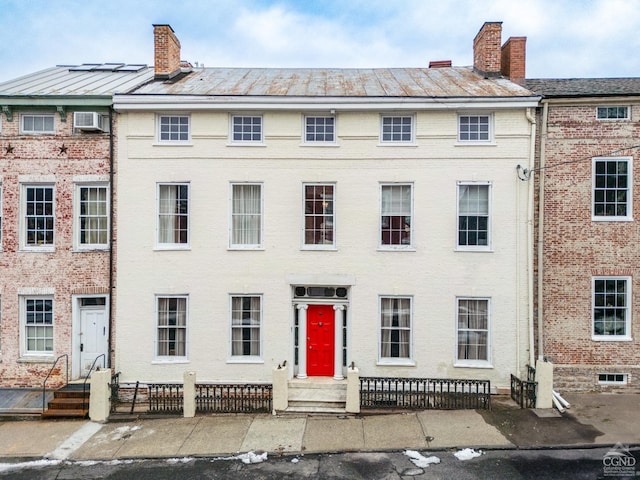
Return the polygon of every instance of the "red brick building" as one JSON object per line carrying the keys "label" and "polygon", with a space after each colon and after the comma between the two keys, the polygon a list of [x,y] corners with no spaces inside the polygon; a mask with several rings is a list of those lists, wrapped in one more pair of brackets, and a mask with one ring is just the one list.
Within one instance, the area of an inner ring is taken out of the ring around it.
{"label": "red brick building", "polygon": [[114,117],[111,107],[113,93],[126,91],[150,78],[152,72],[146,65],[97,64],[56,67],[0,84],[0,387],[41,387],[47,374],[53,371],[48,386],[58,385],[65,380],[81,377],[96,359],[99,365],[110,363],[113,274],[113,229]]}
{"label": "red brick building", "polygon": [[544,96],[539,113],[537,160],[538,169],[529,180],[534,179],[539,208],[537,231],[537,294],[538,302],[537,355],[546,357],[555,364],[554,385],[561,391],[640,390],[640,284],[638,272],[640,261],[638,216],[640,209],[640,78],[627,79],[577,79],[527,80],[526,87]]}

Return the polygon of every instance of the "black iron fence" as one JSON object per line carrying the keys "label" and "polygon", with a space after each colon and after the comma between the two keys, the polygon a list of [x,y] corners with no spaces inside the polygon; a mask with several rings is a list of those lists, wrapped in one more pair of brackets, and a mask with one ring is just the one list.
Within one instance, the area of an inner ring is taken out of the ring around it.
{"label": "black iron fence", "polygon": [[167,414],[183,414],[183,395],[184,389],[182,384],[147,384],[148,392],[148,400],[149,406],[148,413]]}
{"label": "black iron fence", "polygon": [[535,382],[535,369],[527,365],[527,380],[521,380],[511,373],[511,385],[510,390],[511,398],[522,408],[534,408],[536,404],[537,386],[537,382]]}
{"label": "black iron fence", "polygon": [[120,402],[119,389],[119,382],[120,372],[116,372],[118,373],[113,374],[111,378],[110,387],[110,412],[114,413],[116,412]]}
{"label": "black iron fence", "polygon": [[221,413],[259,413],[263,412],[270,413],[272,410],[272,384],[196,384],[196,412]]}
{"label": "black iron fence", "polygon": [[413,409],[490,409],[491,386],[489,380],[435,379],[424,378],[360,377],[360,404],[362,409],[392,408]]}

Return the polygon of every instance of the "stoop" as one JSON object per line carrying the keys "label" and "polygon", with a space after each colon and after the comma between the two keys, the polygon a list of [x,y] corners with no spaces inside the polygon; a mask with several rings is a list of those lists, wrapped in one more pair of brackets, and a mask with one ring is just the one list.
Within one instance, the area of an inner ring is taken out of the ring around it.
{"label": "stoop", "polygon": [[331,377],[311,377],[304,379],[292,379],[288,381],[288,407],[281,413],[332,414],[346,414],[347,380],[336,380]]}

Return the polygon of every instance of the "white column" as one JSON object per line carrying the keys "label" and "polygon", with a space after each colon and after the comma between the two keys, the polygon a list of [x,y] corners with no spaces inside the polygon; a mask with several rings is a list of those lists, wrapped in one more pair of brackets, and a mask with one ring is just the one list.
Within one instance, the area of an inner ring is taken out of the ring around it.
{"label": "white column", "polygon": [[343,380],[344,378],[342,374],[343,346],[343,319],[345,306],[341,305],[334,305],[334,319],[335,339],[334,362],[334,380]]}
{"label": "white column", "polygon": [[303,379],[307,377],[306,353],[307,345],[307,313],[308,305],[304,304],[300,305],[295,305],[299,312],[298,317],[298,373],[297,378]]}

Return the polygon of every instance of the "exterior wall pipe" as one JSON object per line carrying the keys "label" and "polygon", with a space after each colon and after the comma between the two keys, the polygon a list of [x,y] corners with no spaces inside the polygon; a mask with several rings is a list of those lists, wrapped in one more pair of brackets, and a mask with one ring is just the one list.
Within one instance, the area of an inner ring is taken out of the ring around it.
{"label": "exterior wall pipe", "polygon": [[544,202],[545,198],[544,193],[545,175],[544,171],[545,165],[545,152],[548,122],[548,104],[546,100],[542,100],[543,108],[540,145],[540,161],[539,170],[540,174],[539,183],[538,212],[538,230],[537,249],[538,279],[537,283],[538,290],[537,294],[538,300],[537,332],[538,360],[544,360],[543,327],[544,314],[543,313],[543,294],[544,264],[543,260],[544,248]]}
{"label": "exterior wall pipe", "polygon": [[114,111],[112,106],[109,109],[109,198],[109,293],[108,300],[109,304],[108,309],[108,329],[109,333],[108,342],[108,358],[107,363],[110,368],[112,363],[113,313],[114,269],[114,201],[114,134],[113,130],[114,126],[113,117]]}
{"label": "exterior wall pipe", "polygon": [[[534,352],[534,324],[533,320],[534,314],[534,276],[533,272],[534,256],[533,228],[534,196],[534,184],[529,181],[528,191],[527,222],[527,263],[528,273],[527,277],[528,281],[527,289],[528,311],[528,323],[529,365],[533,366],[535,357]],[[531,108],[527,108],[526,112],[526,116],[531,125],[531,134],[529,159],[529,169],[532,170],[535,166],[535,152],[536,130],[537,125],[535,117],[531,112]]]}

